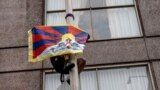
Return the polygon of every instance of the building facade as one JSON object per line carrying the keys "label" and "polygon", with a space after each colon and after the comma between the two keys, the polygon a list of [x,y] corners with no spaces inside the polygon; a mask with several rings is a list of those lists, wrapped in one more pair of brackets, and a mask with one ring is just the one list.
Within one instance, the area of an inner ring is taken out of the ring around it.
{"label": "building facade", "polygon": [[[160,6],[159,8],[160,0],[121,0],[121,2],[113,3],[117,0],[101,0],[101,3],[94,0],[87,0],[88,2],[85,0],[81,0],[81,4],[77,1],[73,0],[73,4],[75,17],[75,25],[79,26],[90,33],[91,37],[90,41],[86,45],[83,57],[87,60],[87,64],[84,72],[81,73],[80,81],[82,90],[116,90],[120,89],[129,90],[160,90],[160,22]],[[52,66],[49,60],[46,60],[42,62],[32,64],[28,62],[28,30],[35,26],[40,25],[47,25],[58,24],[61,20],[60,24],[66,24],[63,18],[65,15],[63,0],[59,0],[59,2],[52,2],[55,0],[0,0],[0,67],[0,90],[55,90],[57,89],[52,89],[54,85],[57,85],[61,82],[58,82],[59,78],[58,74],[54,73],[53,72]],[[55,82],[51,81],[55,80]]]}

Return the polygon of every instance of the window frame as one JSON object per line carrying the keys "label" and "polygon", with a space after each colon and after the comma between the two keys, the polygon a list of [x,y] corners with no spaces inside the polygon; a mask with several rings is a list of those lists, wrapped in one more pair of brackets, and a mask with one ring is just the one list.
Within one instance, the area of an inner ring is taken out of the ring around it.
{"label": "window frame", "polygon": [[[142,29],[142,24],[140,19],[140,15],[138,11],[137,0],[133,0],[133,5],[120,5],[112,6],[98,7],[92,7],[94,8],[91,7],[87,8],[73,9],[73,13],[75,11],[85,11],[90,10],[88,11],[95,10],[107,9],[120,8],[124,8],[133,7],[135,10],[137,20],[138,28],[139,26],[139,31],[140,35],[127,37],[120,37],[116,38],[102,39],[98,40],[94,39],[96,40],[92,39],[94,40],[89,40],[89,42],[105,41],[116,40],[122,40],[129,39],[140,38],[144,37],[144,31]],[[65,12],[65,10],[55,10],[47,11],[47,0],[44,0],[44,9],[45,7],[44,11],[45,15],[44,13],[44,25],[47,25],[47,13],[54,13],[61,12]],[[93,27],[91,24],[92,34],[93,36]]]}
{"label": "window frame", "polygon": [[[92,66],[88,66],[84,68],[84,71],[88,71],[95,70],[96,72],[96,74],[97,74],[97,70],[100,69],[98,70],[105,69],[110,69],[123,68],[132,67],[136,67],[145,66],[147,69],[148,78],[151,84],[153,90],[156,90],[155,85],[154,78],[152,72],[150,63],[146,62],[142,63],[136,63],[122,64],[108,65],[100,65]],[[44,70],[43,73],[43,90],[45,90],[45,75],[48,74],[56,73],[54,69],[47,69],[49,70]],[[98,80],[98,78],[97,75],[96,76]]]}

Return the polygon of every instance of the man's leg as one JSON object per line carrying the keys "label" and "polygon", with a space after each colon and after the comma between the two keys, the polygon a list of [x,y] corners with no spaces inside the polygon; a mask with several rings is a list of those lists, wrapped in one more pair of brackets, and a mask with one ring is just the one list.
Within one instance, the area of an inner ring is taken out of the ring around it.
{"label": "man's leg", "polygon": [[52,64],[52,65],[57,72],[60,73],[64,73],[63,68],[64,68],[64,64],[65,60],[64,57],[60,56],[54,56],[56,57],[51,57],[50,60]]}
{"label": "man's leg", "polygon": [[[78,58],[77,60],[78,70],[78,74],[80,74],[83,70],[86,64],[86,60],[85,60],[82,58]],[[69,85],[70,83],[70,79],[71,78],[67,77],[67,80],[66,80]]]}
{"label": "man's leg", "polygon": [[64,68],[64,72],[65,74],[69,74],[69,72],[74,66],[75,68],[75,64],[71,62],[71,56],[69,55],[64,55],[65,61]]}

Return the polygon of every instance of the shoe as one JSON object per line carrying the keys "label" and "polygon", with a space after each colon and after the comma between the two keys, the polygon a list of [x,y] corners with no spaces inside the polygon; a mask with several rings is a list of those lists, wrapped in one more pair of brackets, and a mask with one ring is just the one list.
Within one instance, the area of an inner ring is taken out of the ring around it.
{"label": "shoe", "polygon": [[70,62],[69,60],[64,67],[63,72],[64,70],[64,74],[69,74],[69,72],[74,66],[75,68],[75,64]]}
{"label": "shoe", "polygon": [[70,85],[70,79],[68,79],[66,80],[69,85]]}

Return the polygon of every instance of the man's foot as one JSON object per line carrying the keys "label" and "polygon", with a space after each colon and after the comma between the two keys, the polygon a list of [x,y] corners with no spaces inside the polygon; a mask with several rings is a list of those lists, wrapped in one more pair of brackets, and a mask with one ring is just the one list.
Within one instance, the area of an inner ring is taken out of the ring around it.
{"label": "man's foot", "polygon": [[64,71],[63,69],[64,73],[65,74],[69,74],[69,72],[74,66],[75,68],[75,64],[70,62],[69,60],[64,67]]}
{"label": "man's foot", "polygon": [[68,77],[67,80],[66,80],[69,85],[70,85],[70,79]]}

